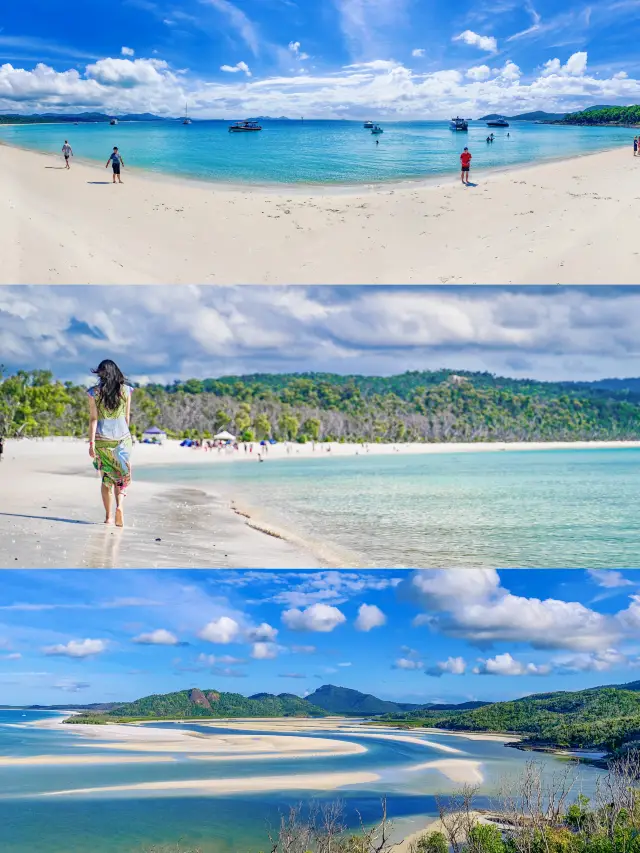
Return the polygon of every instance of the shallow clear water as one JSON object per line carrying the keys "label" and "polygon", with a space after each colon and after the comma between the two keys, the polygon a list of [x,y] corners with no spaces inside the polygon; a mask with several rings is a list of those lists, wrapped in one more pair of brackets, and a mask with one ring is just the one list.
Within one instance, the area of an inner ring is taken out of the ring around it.
{"label": "shallow clear water", "polygon": [[[528,755],[499,743],[428,734],[424,739],[461,750],[457,756],[435,748],[335,732],[304,737],[331,737],[364,744],[368,752],[359,755],[309,759],[265,759],[243,762],[204,762],[177,755],[175,764],[146,763],[122,765],[0,767],[0,810],[1,848],[4,853],[141,853],[153,844],[196,846],[204,853],[255,853],[268,848],[268,830],[291,805],[308,806],[312,800],[341,798],[352,826],[357,822],[356,808],[367,823],[378,819],[381,796],[387,795],[390,816],[405,820],[413,817],[416,826],[423,825],[419,816],[436,814],[435,795],[457,787],[436,770],[416,772],[406,768],[442,757],[479,760],[484,780],[478,805],[488,806],[499,779],[519,773]],[[216,796],[176,796],[173,791],[42,797],[43,792],[141,781],[271,775],[349,770],[377,772],[379,782],[323,793],[304,791]],[[4,755],[76,754],[78,750],[105,755],[89,741],[64,730],[31,729],[23,724],[45,715],[0,711],[0,746]],[[580,770],[580,790],[590,794],[600,771],[584,766]],[[562,765],[554,756],[539,755],[545,773],[551,774]],[[180,727],[211,734],[211,728],[180,723]],[[238,726],[237,731],[248,733],[253,730]]]}
{"label": "shallow clear water", "polygon": [[483,123],[471,124],[468,134],[449,131],[448,122],[403,122],[383,124],[385,131],[376,146],[375,137],[358,122],[343,121],[265,122],[261,133],[229,134],[227,121],[201,121],[185,127],[179,122],[105,124],[0,126],[0,141],[25,147],[59,154],[64,140],[68,139],[76,156],[102,163],[102,171],[113,146],[119,146],[126,165],[196,178],[244,183],[288,183],[349,184],[432,177],[458,171],[460,150],[466,145],[472,150],[474,169],[498,168],[552,158],[583,154],[625,144],[632,146],[634,129],[549,126],[515,121],[509,129],[492,129],[497,140],[489,146],[485,140],[490,131]]}
{"label": "shallow clear water", "polygon": [[411,455],[367,456],[363,449],[356,457],[268,460],[266,464],[229,464],[138,469],[138,479],[199,484],[230,494],[256,510],[257,516],[302,536],[316,551],[332,544],[362,565],[381,567],[461,567],[600,568],[640,566],[640,542],[635,511],[640,502],[640,449],[608,449],[481,452]]}

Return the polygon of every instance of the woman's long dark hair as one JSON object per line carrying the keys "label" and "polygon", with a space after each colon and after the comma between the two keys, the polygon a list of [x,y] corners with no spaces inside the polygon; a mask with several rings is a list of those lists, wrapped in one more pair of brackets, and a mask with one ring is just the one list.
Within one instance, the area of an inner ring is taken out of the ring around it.
{"label": "woman's long dark hair", "polygon": [[113,410],[117,408],[121,400],[122,392],[123,387],[127,384],[123,374],[115,362],[106,358],[94,369],[91,372],[98,377],[98,391],[101,401],[107,410]]}

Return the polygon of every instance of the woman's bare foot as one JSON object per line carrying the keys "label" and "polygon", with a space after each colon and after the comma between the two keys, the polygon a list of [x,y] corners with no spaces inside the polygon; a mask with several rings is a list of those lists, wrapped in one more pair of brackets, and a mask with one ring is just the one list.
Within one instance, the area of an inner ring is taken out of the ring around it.
{"label": "woman's bare foot", "polygon": [[110,517],[106,517],[104,521],[104,524],[107,525],[112,525],[112,520]]}
{"label": "woman's bare foot", "polygon": [[118,527],[124,527],[124,514],[122,508],[117,508],[115,512],[115,525]]}

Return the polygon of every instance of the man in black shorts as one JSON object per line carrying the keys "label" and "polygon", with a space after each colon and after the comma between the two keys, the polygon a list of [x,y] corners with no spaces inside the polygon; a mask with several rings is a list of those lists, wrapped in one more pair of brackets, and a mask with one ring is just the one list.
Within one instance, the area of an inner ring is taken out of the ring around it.
{"label": "man in black shorts", "polygon": [[70,156],[73,156],[73,150],[66,139],[62,148],[62,152],[64,156],[66,169],[70,168],[69,160]]}
{"label": "man in black shorts", "polygon": [[472,157],[466,146],[460,156],[461,168],[461,180],[464,185],[468,185],[469,179],[470,166]]}
{"label": "man in black shorts", "polygon": [[116,177],[118,183],[122,183],[120,177],[121,165],[123,168],[124,163],[117,147],[115,147],[106,164],[106,169],[111,163],[113,174],[113,183],[116,184]]}

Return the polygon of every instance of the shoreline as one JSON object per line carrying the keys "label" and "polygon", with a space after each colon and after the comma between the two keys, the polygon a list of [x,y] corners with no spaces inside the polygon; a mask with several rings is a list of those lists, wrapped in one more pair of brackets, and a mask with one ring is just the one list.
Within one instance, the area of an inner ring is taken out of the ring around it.
{"label": "shoreline", "polygon": [[[161,170],[143,166],[124,166],[123,177],[127,172],[147,179],[174,184],[189,185],[221,191],[229,190],[239,193],[254,192],[299,194],[326,195],[356,195],[389,191],[432,189],[458,182],[458,168],[427,175],[417,175],[351,183],[311,181],[288,182],[227,180]],[[585,152],[551,155],[533,160],[518,161],[504,165],[482,168],[481,173],[489,178],[518,170],[519,174],[542,165],[566,163],[590,156],[615,152],[621,149],[627,150],[623,143]],[[60,153],[4,141],[1,136],[1,129],[4,125],[0,124],[0,147],[7,148],[60,160]],[[103,160],[73,155],[73,163],[93,168]]]}
{"label": "shoreline", "polygon": [[[99,492],[99,478],[89,464],[85,439],[56,438],[7,440],[2,464],[4,477],[13,477],[16,487],[9,496],[0,494],[0,551],[7,555],[5,568],[318,568],[368,568],[367,559],[335,543],[315,539],[304,531],[290,530],[269,518],[269,506],[263,512],[236,495],[228,482],[183,483],[171,481],[136,479],[136,469],[194,465],[245,464],[257,461],[241,451],[226,454],[179,447],[179,441],[169,441],[160,447],[136,443],[134,450],[134,481],[127,499],[124,531],[103,524]],[[640,441],[624,442],[602,442],[390,444],[371,444],[369,455],[539,451],[604,449],[613,450],[640,449]],[[310,445],[292,445],[293,453],[287,453],[286,445],[275,445],[268,461],[348,458],[365,452],[360,444],[331,444],[331,452],[313,451]]]}
{"label": "shoreline", "polygon": [[378,182],[350,187],[273,185],[268,188],[211,183],[125,168],[123,188],[113,189],[110,175],[96,161],[75,160],[69,173],[51,159],[58,156],[0,143],[0,166],[7,177],[4,197],[0,202],[0,248],[4,260],[1,280],[8,284],[242,284],[403,284],[419,283],[510,284],[637,283],[634,215],[640,179],[624,147],[506,167],[497,171],[475,170],[472,188],[461,188],[456,163],[449,175],[399,183]]}

